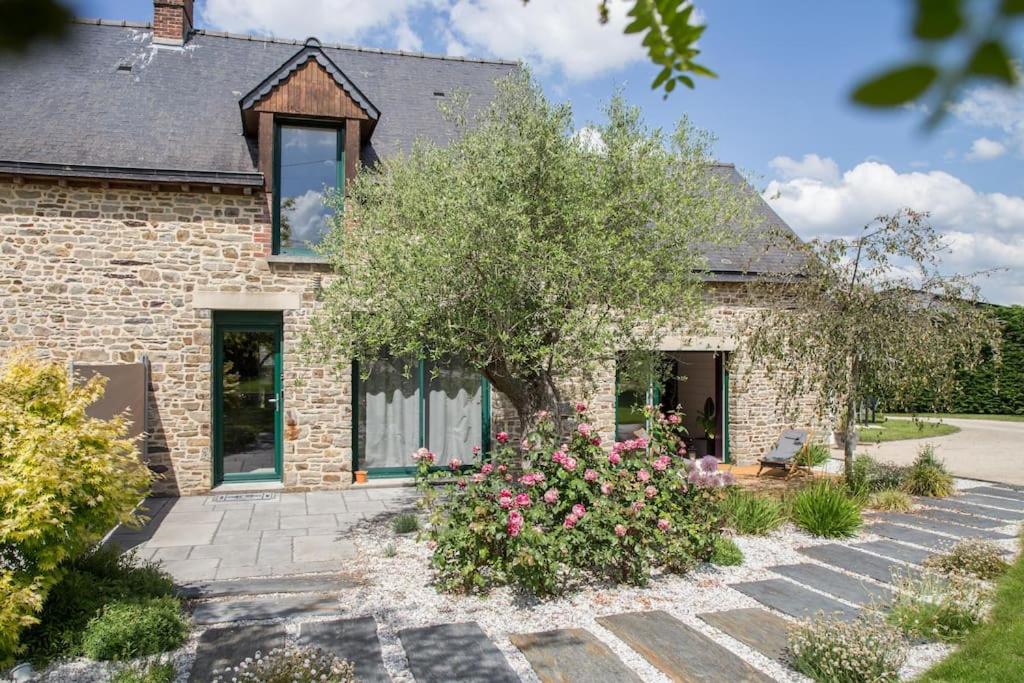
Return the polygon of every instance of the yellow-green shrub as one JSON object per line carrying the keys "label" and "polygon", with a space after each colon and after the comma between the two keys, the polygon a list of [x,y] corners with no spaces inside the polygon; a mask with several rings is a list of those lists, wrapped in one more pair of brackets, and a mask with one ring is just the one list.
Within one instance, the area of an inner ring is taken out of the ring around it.
{"label": "yellow-green shrub", "polygon": [[127,437],[127,421],[122,418],[106,421],[86,416],[86,408],[102,396],[105,380],[98,376],[81,385],[72,387],[63,365],[40,361],[23,352],[16,352],[0,366],[0,663],[16,653],[18,633],[33,621],[47,590],[60,576],[61,564],[89,549],[116,524],[134,522],[134,508],[148,488],[151,475],[138,456],[134,443]]}

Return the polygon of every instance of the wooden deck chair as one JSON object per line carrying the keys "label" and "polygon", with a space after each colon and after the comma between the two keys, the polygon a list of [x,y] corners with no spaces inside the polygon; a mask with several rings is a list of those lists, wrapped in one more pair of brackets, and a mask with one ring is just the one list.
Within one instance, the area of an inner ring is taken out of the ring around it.
{"label": "wooden deck chair", "polygon": [[786,470],[786,480],[799,473],[812,474],[810,467],[799,463],[800,456],[806,452],[810,446],[813,432],[806,430],[798,430],[794,429],[784,431],[773,449],[759,459],[759,468],[757,473],[759,477],[765,468],[782,468]]}

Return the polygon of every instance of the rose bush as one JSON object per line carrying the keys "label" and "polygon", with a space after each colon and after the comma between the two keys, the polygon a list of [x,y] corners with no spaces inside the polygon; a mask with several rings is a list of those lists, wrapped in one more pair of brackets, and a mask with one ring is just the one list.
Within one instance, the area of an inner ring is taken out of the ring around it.
{"label": "rose bush", "polygon": [[469,474],[454,468],[455,482],[438,489],[431,480],[452,474],[433,471],[434,456],[423,448],[414,455],[430,523],[425,533],[433,550],[432,561],[439,586],[450,591],[485,591],[495,585],[512,584],[540,595],[558,593],[585,577],[643,585],[656,567],[679,573],[710,557],[722,526],[716,504],[732,475],[717,469],[717,460],[711,457],[689,464],[682,438],[684,430],[678,417],[648,410],[650,437],[614,443],[607,451],[598,432],[587,419],[587,406],[577,403],[576,426],[569,439],[561,439],[549,414],[538,414],[537,426],[516,449],[502,432],[491,458]]}

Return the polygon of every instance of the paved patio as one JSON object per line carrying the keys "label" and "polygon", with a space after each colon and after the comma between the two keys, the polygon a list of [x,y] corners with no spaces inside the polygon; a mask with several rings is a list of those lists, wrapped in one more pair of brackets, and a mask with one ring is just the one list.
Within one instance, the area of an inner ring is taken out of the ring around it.
{"label": "paved patio", "polygon": [[140,558],[161,561],[165,569],[179,582],[207,581],[239,578],[288,575],[340,570],[343,562],[357,559],[357,550],[350,533],[356,525],[381,517],[388,517],[413,507],[417,492],[410,488],[368,488],[354,490],[304,493],[237,493],[177,498],[150,498],[144,503],[150,519],[142,529],[118,528],[108,541],[126,550],[134,549]]}

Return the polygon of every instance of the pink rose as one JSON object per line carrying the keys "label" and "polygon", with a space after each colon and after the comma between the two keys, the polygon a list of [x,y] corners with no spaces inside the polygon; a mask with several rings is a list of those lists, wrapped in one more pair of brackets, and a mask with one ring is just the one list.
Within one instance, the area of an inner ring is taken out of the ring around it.
{"label": "pink rose", "polygon": [[582,518],[586,512],[586,507],[578,503],[572,506],[572,513],[578,518]]}
{"label": "pink rose", "polygon": [[462,477],[464,478],[459,478],[457,482],[456,482],[458,487],[462,489],[466,488],[467,484],[466,478]]}
{"label": "pink rose", "polygon": [[577,464],[577,460],[571,457],[566,457],[562,464],[562,465],[567,471],[572,472],[576,470]]}
{"label": "pink rose", "polygon": [[661,472],[665,471],[670,464],[672,460],[666,455],[662,455],[654,461],[653,468],[657,471]]}
{"label": "pink rose", "polygon": [[611,483],[607,482],[602,482],[600,486],[601,493],[606,496],[612,494],[613,487]]}
{"label": "pink rose", "polygon": [[515,537],[519,535],[524,525],[524,519],[521,513],[513,509],[509,514],[507,526],[507,531],[510,536]]}
{"label": "pink rose", "polygon": [[513,506],[513,497],[511,492],[506,489],[501,489],[499,496],[499,505],[503,508],[507,509]]}
{"label": "pink rose", "polygon": [[621,537],[625,536],[627,532],[627,528],[621,524],[616,524],[614,528],[614,532],[616,536]]}
{"label": "pink rose", "polygon": [[657,494],[657,488],[649,484],[645,489],[645,496],[648,498],[654,498]]}
{"label": "pink rose", "polygon": [[564,528],[569,529],[574,527],[578,521],[578,517],[572,514],[570,514],[565,517],[563,524]]}
{"label": "pink rose", "polygon": [[637,473],[636,477],[638,481],[643,482],[647,482],[650,478],[650,473],[645,469],[640,469]]}
{"label": "pink rose", "polygon": [[619,465],[621,462],[621,457],[618,452],[613,451],[609,454],[608,459],[609,463],[613,465]]}
{"label": "pink rose", "polygon": [[595,446],[600,446],[601,442],[601,438],[599,436],[595,436],[590,439],[590,443]]}
{"label": "pink rose", "polygon": [[548,418],[550,414],[549,411],[543,410],[537,412],[535,416],[539,420],[544,420]]}
{"label": "pink rose", "polygon": [[414,452],[411,458],[415,461],[420,462],[433,463],[436,456],[432,452],[425,448],[421,448]]}
{"label": "pink rose", "polygon": [[577,402],[575,405],[575,409],[578,414],[582,414],[586,412],[588,407],[586,403],[582,402]]}
{"label": "pink rose", "polygon": [[472,475],[471,479],[473,483],[481,483],[486,480],[486,476],[482,473],[476,473]]}
{"label": "pink rose", "polygon": [[598,472],[592,469],[586,468],[584,475],[584,479],[587,481],[593,481],[597,480],[599,476]]}
{"label": "pink rose", "polygon": [[587,423],[582,423],[577,426],[577,430],[581,435],[585,437],[589,437],[592,430],[592,426]]}
{"label": "pink rose", "polygon": [[507,432],[501,431],[496,434],[496,439],[500,444],[505,444],[509,441],[509,436]]}
{"label": "pink rose", "polygon": [[677,450],[677,454],[680,456],[686,456],[688,451],[685,445],[686,444],[682,444]]}
{"label": "pink rose", "polygon": [[449,463],[449,467],[452,471],[456,471],[460,469],[462,465],[461,459],[456,458],[452,458]]}
{"label": "pink rose", "polygon": [[669,423],[675,425],[675,424],[679,424],[681,420],[679,416],[676,414],[670,414],[667,419]]}
{"label": "pink rose", "polygon": [[657,522],[657,526],[660,530],[665,531],[669,529],[670,525],[669,520],[661,518]]}
{"label": "pink rose", "polygon": [[524,493],[521,493],[516,495],[514,499],[514,503],[516,507],[529,507],[531,504],[531,500],[528,494]]}
{"label": "pink rose", "polygon": [[631,510],[633,513],[637,513],[645,507],[645,503],[642,501],[636,501],[631,504]]}
{"label": "pink rose", "polygon": [[635,448],[638,450],[642,450],[647,448],[648,444],[648,440],[643,437],[638,437],[635,441]]}
{"label": "pink rose", "polygon": [[557,463],[562,464],[568,456],[563,450],[559,449],[552,453],[552,460]]}
{"label": "pink rose", "polygon": [[493,463],[484,463],[481,468],[481,474],[488,475],[492,473],[494,469]]}
{"label": "pink rose", "polygon": [[555,488],[550,488],[545,492],[543,497],[545,502],[549,504],[553,504],[558,501],[559,495],[559,491]]}

